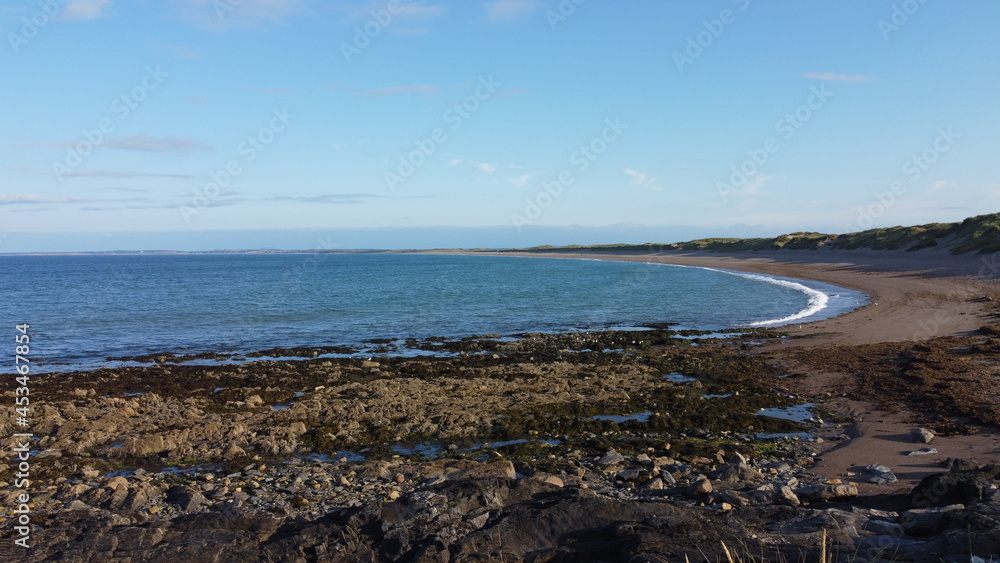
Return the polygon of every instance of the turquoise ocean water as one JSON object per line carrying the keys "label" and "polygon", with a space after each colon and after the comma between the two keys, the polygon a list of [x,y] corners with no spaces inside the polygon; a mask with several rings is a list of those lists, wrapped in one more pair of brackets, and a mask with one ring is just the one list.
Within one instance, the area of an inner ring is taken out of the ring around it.
{"label": "turquoise ocean water", "polygon": [[525,332],[634,328],[653,323],[676,323],[679,327],[710,330],[748,326],[776,326],[836,316],[866,303],[866,296],[857,292],[818,283],[715,270],[640,263],[498,256],[355,254],[222,254],[214,255],[162,255],[0,256],[0,314],[13,341],[15,323],[29,323],[34,334],[32,352],[39,363],[36,370],[84,369],[109,365],[106,359],[169,352],[183,355],[205,352],[244,353],[281,347],[322,346],[360,346],[365,340],[468,336],[479,334],[512,335]]}

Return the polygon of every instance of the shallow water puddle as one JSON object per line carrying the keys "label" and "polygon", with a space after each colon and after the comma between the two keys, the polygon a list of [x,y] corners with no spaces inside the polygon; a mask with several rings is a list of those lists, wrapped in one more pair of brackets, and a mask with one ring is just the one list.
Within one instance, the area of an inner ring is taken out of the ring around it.
{"label": "shallow water puddle", "polygon": [[652,414],[651,410],[645,412],[628,415],[596,415],[591,418],[594,420],[605,421],[609,421],[617,423],[623,423],[629,421],[648,422]]}
{"label": "shallow water puddle", "polygon": [[[434,443],[425,443],[410,446],[394,445],[392,449],[394,454],[404,456],[430,458],[435,458],[447,450],[445,445]],[[516,445],[535,443],[553,445],[558,445],[562,443],[557,440],[516,439],[516,440],[477,443],[467,447],[459,449],[458,452],[467,453],[482,449],[496,449]]]}
{"label": "shallow water puddle", "polygon": [[298,459],[329,463],[333,463],[350,462],[361,462],[366,461],[366,458],[360,454],[353,452],[346,451],[344,452],[336,452],[329,454],[312,453],[304,456],[299,456]]}
{"label": "shallow water puddle", "polygon": [[759,416],[765,416],[802,423],[807,423],[814,420],[814,416],[810,409],[815,407],[815,403],[806,403],[806,404],[788,407],[763,408],[755,414]]}
{"label": "shallow water puddle", "polygon": [[672,338],[687,340],[710,339],[714,339],[735,338],[744,336],[748,333],[736,332],[729,333],[717,332],[699,335],[672,335]]}
{"label": "shallow water puddle", "polygon": [[435,458],[445,450],[445,447],[439,444],[428,444],[419,444],[412,446],[406,446],[394,445],[392,449],[394,454],[404,456],[416,456],[428,458]]}
{"label": "shallow water puddle", "polygon": [[792,433],[755,433],[755,438],[764,440],[775,439],[796,439],[805,440],[814,437],[814,434],[806,432],[796,432]]}
{"label": "shallow water puddle", "polygon": [[676,372],[669,374],[665,375],[664,378],[671,382],[678,383],[687,383],[697,381],[696,378],[684,375],[678,372]]}

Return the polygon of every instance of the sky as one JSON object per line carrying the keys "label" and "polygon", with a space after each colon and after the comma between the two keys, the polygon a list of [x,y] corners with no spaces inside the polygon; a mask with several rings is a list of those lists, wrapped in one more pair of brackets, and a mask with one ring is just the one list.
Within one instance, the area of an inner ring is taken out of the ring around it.
{"label": "sky", "polygon": [[672,242],[706,236],[770,236],[793,231],[852,232],[874,227],[952,221],[1000,210],[1000,46],[995,33],[1000,4],[986,0],[690,1],[507,0],[341,1],[297,0],[0,0],[0,252],[50,251],[481,247],[519,247],[543,244]]}

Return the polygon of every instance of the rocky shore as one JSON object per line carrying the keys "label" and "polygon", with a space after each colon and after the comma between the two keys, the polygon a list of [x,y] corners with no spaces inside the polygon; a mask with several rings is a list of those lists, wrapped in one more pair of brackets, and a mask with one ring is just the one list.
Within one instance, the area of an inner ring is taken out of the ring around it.
{"label": "rocky shore", "polygon": [[[282,350],[279,359],[258,358],[200,365],[162,354],[148,365],[34,377],[31,550],[14,547],[17,499],[13,463],[0,465],[0,555],[11,561],[666,561],[693,560],[816,561],[988,561],[1000,554],[1000,503],[997,459],[949,460],[921,482],[897,481],[894,468],[872,463],[838,479],[815,471],[818,461],[850,443],[856,420],[837,403],[857,395],[901,399],[891,385],[919,373],[934,394],[933,407],[912,422],[933,429],[913,432],[911,450],[938,460],[929,450],[956,435],[987,431],[996,423],[990,410],[977,408],[968,389],[995,389],[996,331],[990,326],[959,341],[949,336],[885,350],[845,346],[809,354],[788,345],[801,335],[762,330],[721,338],[660,328],[643,331],[519,335],[515,340],[489,336],[415,343],[432,356],[324,357],[328,350]],[[862,374],[847,389],[811,391],[800,368],[812,361]],[[885,368],[884,357],[897,358],[906,369]],[[1,431],[14,433],[13,419],[3,419]]]}

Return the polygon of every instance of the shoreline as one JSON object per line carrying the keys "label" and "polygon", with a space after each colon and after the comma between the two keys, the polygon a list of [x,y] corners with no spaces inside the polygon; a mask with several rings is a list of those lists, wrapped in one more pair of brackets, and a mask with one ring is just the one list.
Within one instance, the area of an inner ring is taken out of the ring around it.
{"label": "shoreline", "polygon": [[[789,251],[728,253],[672,251],[658,254],[569,252],[510,252],[502,255],[526,257],[548,257],[657,263],[719,269],[814,281],[862,292],[871,298],[870,304],[838,316],[802,324],[802,328],[825,333],[836,333],[812,340],[818,343],[865,344],[927,339],[939,336],[974,332],[987,321],[983,304],[968,301],[984,294],[997,280],[986,281],[975,277],[984,267],[994,275],[987,256],[958,256],[929,252],[925,255],[893,251]],[[878,267],[876,260],[886,260],[890,267]]]}
{"label": "shoreline", "polygon": [[[708,324],[691,319],[678,323],[672,314],[645,320],[668,323],[676,330],[718,331],[762,329],[774,329],[800,323],[831,318],[859,308],[868,298],[867,294],[821,282],[796,278],[714,267],[676,265],[706,270],[781,286],[790,286],[810,299],[802,309],[782,311],[780,316],[761,316],[735,324],[722,321],[725,315]],[[71,358],[56,356],[36,364],[35,373],[79,372],[108,367],[141,367],[155,364],[154,357],[170,358],[173,364],[206,365],[205,360],[215,361],[217,366],[228,363],[249,363],[257,359],[282,359],[266,353],[265,342],[230,348],[208,347],[201,348],[182,343],[156,348],[142,348],[137,344],[133,350],[122,351],[100,358],[81,355]],[[340,357],[380,355],[405,357],[415,351],[397,344],[414,338],[410,332],[401,333],[369,335],[356,340],[343,338],[326,342],[295,344],[289,348],[320,350],[324,357]],[[644,326],[625,315],[590,327],[570,321],[563,325],[537,329],[543,323],[525,324],[515,329],[496,330],[491,326],[465,331],[444,331],[414,337],[418,340],[430,338],[460,340],[498,331],[505,337],[537,332],[554,333],[602,331],[614,327],[642,330]],[[460,256],[488,256],[504,258],[532,258],[537,256],[461,253]],[[598,260],[606,261],[607,257],[594,258],[587,256],[540,256],[541,258]],[[831,302],[817,309],[812,309],[811,295],[817,295]],[[386,352],[382,341],[396,342]],[[0,374],[15,374],[12,368],[0,369]],[[840,298],[831,296],[842,290]],[[338,352],[332,355],[326,353],[334,349]]]}
{"label": "shoreline", "polygon": [[[634,262],[700,269],[736,276],[781,286],[790,286],[809,298],[805,307],[784,317],[756,321],[744,324],[727,324],[723,326],[710,328],[702,327],[697,328],[687,327],[696,330],[720,330],[770,328],[776,329],[794,325],[808,324],[831,319],[853,312],[869,304],[871,296],[861,291],[817,280],[805,279],[800,277],[759,272],[754,269],[740,270],[728,267],[690,264],[661,259],[657,260],[627,260],[628,253],[602,254],[595,256],[580,254],[536,255],[529,253],[511,253],[506,256],[518,258],[549,258],[553,259]],[[812,300],[815,294],[821,295],[826,303],[820,308],[810,311],[813,307]],[[843,291],[855,294],[835,296],[831,292]],[[853,300],[863,300],[865,303],[851,304]],[[840,310],[827,313],[827,310],[834,307]],[[479,254],[461,254],[474,256]]]}
{"label": "shoreline", "polygon": [[[852,416],[855,421],[848,429],[851,440],[827,445],[812,470],[830,479],[849,479],[857,475],[860,468],[876,463],[898,468],[899,488],[911,487],[928,475],[946,470],[938,464],[949,458],[975,459],[985,463],[1000,463],[1000,431],[988,427],[973,435],[953,436],[935,442],[936,455],[915,458],[905,454],[917,448],[907,437],[920,417],[913,409],[887,410],[871,402],[837,395],[854,385],[853,374],[802,363],[801,354],[810,350],[850,349],[877,345],[915,343],[941,337],[971,336],[994,318],[990,305],[983,297],[997,294],[1000,281],[973,277],[984,267],[994,263],[991,256],[955,256],[932,253],[926,259],[918,254],[888,251],[868,252],[781,251],[722,254],[710,252],[671,252],[651,255],[628,253],[545,253],[541,256],[649,262],[733,270],[816,281],[862,292],[870,296],[870,304],[831,318],[779,328],[811,337],[771,343],[757,352],[773,362],[804,373],[805,378],[794,384],[793,389],[806,395],[831,393],[834,397],[823,406]],[[858,483],[863,493],[885,492],[885,488]],[[887,266],[881,269],[872,258],[885,258]],[[515,253],[526,257],[536,253]]]}

